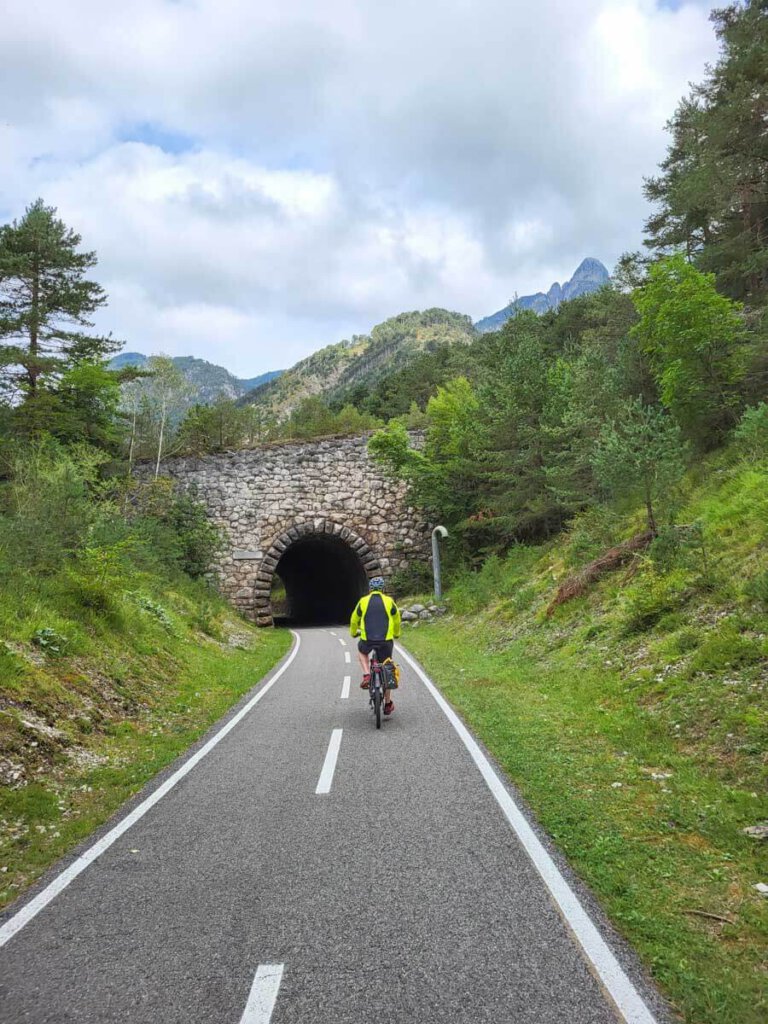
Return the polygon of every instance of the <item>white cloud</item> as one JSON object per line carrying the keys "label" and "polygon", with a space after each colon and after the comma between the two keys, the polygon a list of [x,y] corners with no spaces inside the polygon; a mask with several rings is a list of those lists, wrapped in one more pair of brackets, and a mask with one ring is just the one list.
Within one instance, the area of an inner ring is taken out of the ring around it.
{"label": "white cloud", "polygon": [[206,355],[246,375],[290,362],[313,349],[405,309],[442,305],[480,316],[498,308],[516,291],[522,294],[564,279],[588,253],[612,263],[624,248],[637,247],[645,214],[640,182],[664,153],[663,123],[716,48],[703,4],[660,7],[651,0],[544,0],[534,5],[517,0],[445,0],[420,3],[293,0],[198,0],[197,4],[139,0],[119,8],[90,0],[52,1],[8,10],[0,43],[0,188],[5,216],[15,216],[39,193],[97,250],[112,304],[101,319],[134,348]]}

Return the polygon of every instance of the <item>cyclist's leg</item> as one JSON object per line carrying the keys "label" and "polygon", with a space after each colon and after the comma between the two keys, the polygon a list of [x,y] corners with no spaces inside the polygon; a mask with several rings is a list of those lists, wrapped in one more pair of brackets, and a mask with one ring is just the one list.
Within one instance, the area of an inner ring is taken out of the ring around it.
{"label": "cyclist's leg", "polygon": [[370,656],[366,649],[366,644],[361,639],[358,643],[357,652],[358,660],[363,673],[363,680],[361,684],[361,688],[366,688],[370,680]]}

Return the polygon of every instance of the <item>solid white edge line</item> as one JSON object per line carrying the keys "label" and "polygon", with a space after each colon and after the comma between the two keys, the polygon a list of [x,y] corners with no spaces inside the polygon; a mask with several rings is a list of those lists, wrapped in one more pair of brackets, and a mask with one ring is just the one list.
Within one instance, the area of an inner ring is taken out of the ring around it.
{"label": "solid white edge line", "polygon": [[456,713],[420,667],[402,646],[398,645],[399,651],[421,679],[461,739],[491,792],[545,884],[566,922],[627,1024],[657,1024],[656,1019],[581,904],[477,743]]}
{"label": "solid white edge line", "polygon": [[347,675],[344,677],[341,695],[341,699],[349,699],[351,677]]}
{"label": "solid white edge line", "polygon": [[212,737],[167,779],[113,828],[91,846],[63,871],[47,886],[0,927],[0,949],[6,943],[44,908],[83,871],[138,821],[180,781],[237,725],[262,698],[289,667],[298,653],[301,643],[298,633],[291,631],[296,643],[287,659],[249,701]]}
{"label": "solid white edge line", "polygon": [[246,1005],[240,1020],[240,1024],[268,1024],[273,1012],[282,978],[284,968],[284,964],[263,964],[258,966]]}
{"label": "solid white edge line", "polygon": [[340,728],[333,730],[317,786],[315,792],[317,795],[322,794],[329,794],[331,787],[334,773],[341,742],[343,730]]}
{"label": "solid white edge line", "polygon": [[346,663],[350,663],[351,661],[350,652],[345,650],[344,654]]}

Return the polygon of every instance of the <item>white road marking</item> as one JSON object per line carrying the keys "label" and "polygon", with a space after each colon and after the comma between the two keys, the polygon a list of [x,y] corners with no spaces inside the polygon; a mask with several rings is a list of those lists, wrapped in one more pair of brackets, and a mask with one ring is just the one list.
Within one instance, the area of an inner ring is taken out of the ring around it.
{"label": "white road marking", "polygon": [[329,631],[331,636],[337,636],[336,632],[332,631]]}
{"label": "white road marking", "polygon": [[565,921],[591,963],[626,1024],[657,1024],[656,1019],[581,904],[477,743],[457,715],[417,663],[399,644],[398,650],[419,676],[454,728],[479,770],[485,782],[544,882]]}
{"label": "white road marking", "polygon": [[349,697],[350,689],[351,677],[347,675],[344,677],[341,695],[341,699],[346,699]]}
{"label": "white road marking", "polygon": [[342,638],[338,638],[341,645],[346,646],[347,642],[346,640]]}
{"label": "white road marking", "polygon": [[351,662],[351,658],[349,650],[344,652],[345,661],[346,663],[350,663]]}
{"label": "white road marking", "polygon": [[240,1020],[240,1024],[268,1024],[273,1013],[284,968],[283,964],[268,964],[258,966],[245,1009]]}
{"label": "white road marking", "polygon": [[6,943],[44,908],[84,870],[135,824],[202,760],[252,709],[271,688],[290,666],[298,653],[301,643],[299,635],[291,630],[295,640],[293,649],[287,659],[266,684],[210,739],[156,789],[113,828],[91,846],[63,871],[47,886],[0,927],[0,948]]}
{"label": "white road marking", "polygon": [[341,742],[343,729],[333,729],[328,748],[318,783],[315,792],[317,794],[326,794],[330,792],[335,768]]}

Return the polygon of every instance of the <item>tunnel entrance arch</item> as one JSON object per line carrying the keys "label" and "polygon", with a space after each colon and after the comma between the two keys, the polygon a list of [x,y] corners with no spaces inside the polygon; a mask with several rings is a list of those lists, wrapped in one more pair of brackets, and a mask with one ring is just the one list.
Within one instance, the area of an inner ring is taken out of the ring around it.
{"label": "tunnel entrance arch", "polygon": [[[257,579],[254,602],[257,624],[270,625],[277,618],[304,625],[326,625],[348,621],[356,602],[367,590],[368,579],[382,573],[381,563],[365,540],[350,529],[328,520],[316,520],[289,528],[273,542],[264,558]],[[272,609],[272,596],[276,585],[281,583],[284,588],[282,607]]]}

